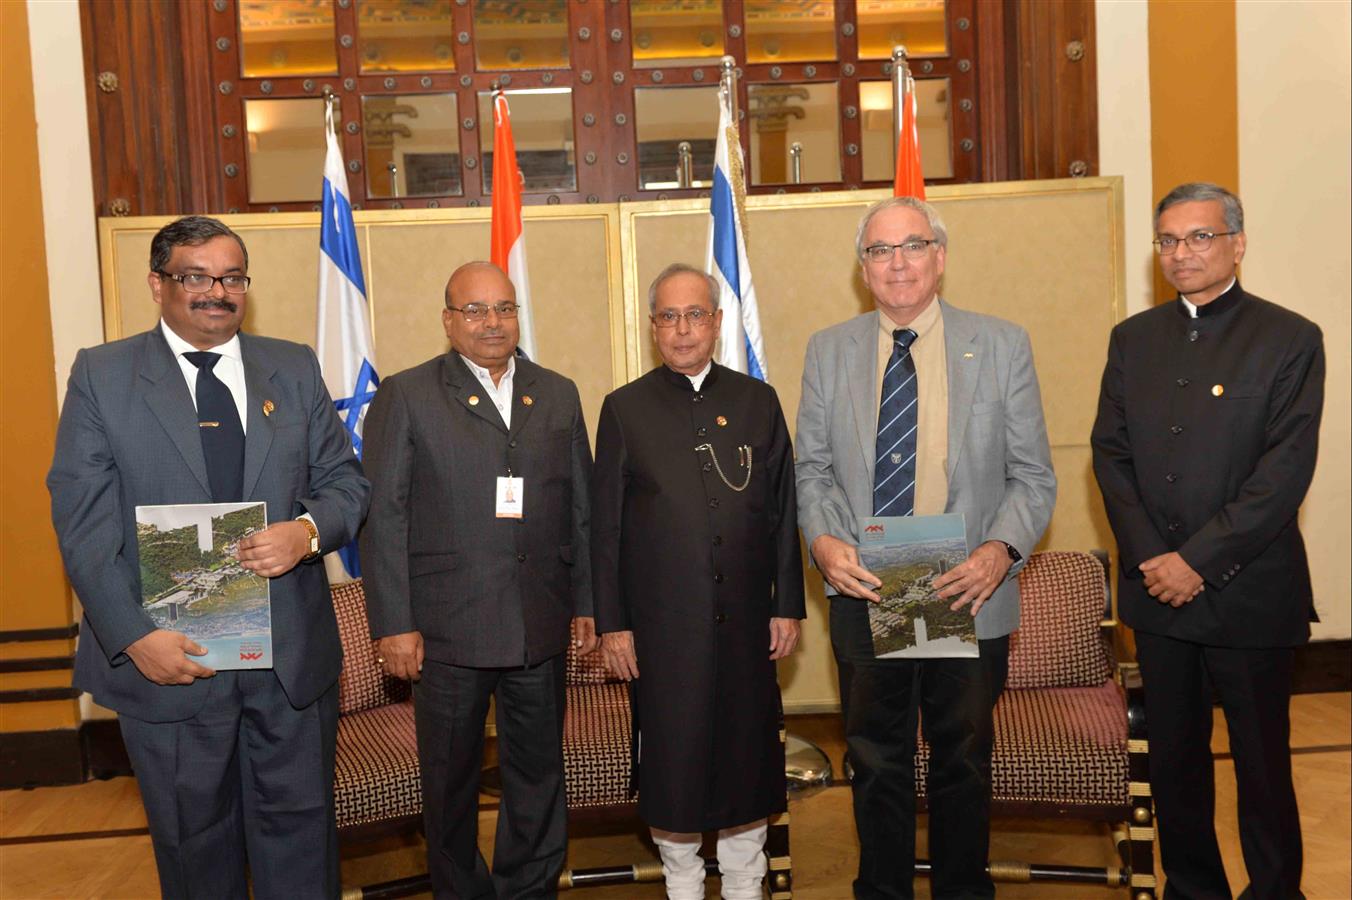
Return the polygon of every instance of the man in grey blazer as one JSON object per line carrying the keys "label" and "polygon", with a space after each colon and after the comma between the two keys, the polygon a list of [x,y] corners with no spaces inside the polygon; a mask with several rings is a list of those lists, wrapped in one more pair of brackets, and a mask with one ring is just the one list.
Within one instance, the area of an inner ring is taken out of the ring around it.
{"label": "man in grey blazer", "polygon": [[[247,897],[246,859],[255,897],[338,897],[340,890],[332,788],[341,646],[320,555],[351,541],[365,512],[369,489],[311,351],[302,345],[240,333],[246,307],[247,253],[240,237],[214,218],[188,217],[165,226],[152,239],[148,282],[163,317],[156,329],[79,352],[72,369],[48,482],[57,534],[68,574],[84,608],[73,684],[116,711],[146,809],[163,895]],[[270,579],[274,669],[213,672],[192,659],[207,651],[179,632],[158,629],[142,608],[135,509],[137,505],[265,501],[269,528],[241,542],[238,554],[243,566]]]}
{"label": "man in grey blazer", "polygon": [[[891,198],[872,206],[861,221],[855,244],[865,280],[878,309],[815,334],[808,343],[797,426],[797,482],[800,526],[830,596],[830,628],[837,665],[861,854],[855,897],[912,897],[915,851],[914,754],[918,711],[932,750],[928,788],[933,897],[993,897],[995,891],[985,869],[988,854],[992,710],[1007,677],[1008,635],[1019,626],[1017,571],[1048,525],[1055,497],[1055,482],[1030,343],[1024,329],[999,319],[958,310],[937,297],[946,258],[947,233],[934,207],[913,198]],[[879,579],[860,565],[857,549],[861,516],[963,513],[970,557],[934,581],[940,595],[975,615],[981,659],[875,659],[865,603],[878,600]]]}
{"label": "man in grey blazer", "polygon": [[[447,284],[442,320],[452,351],[384,380],[364,424],[365,462],[373,482],[372,511],[360,538],[371,631],[388,674],[414,681],[416,723],[430,873],[436,897],[553,897],[566,850],[562,749],[564,653],[572,625],[577,653],[595,649],[588,541],[589,482],[592,460],[578,393],[574,383],[515,354],[519,332],[514,288],[504,272],[488,262],[473,262],[458,268]],[[502,796],[491,876],[477,845],[477,800],[486,713],[490,698],[495,698]]]}

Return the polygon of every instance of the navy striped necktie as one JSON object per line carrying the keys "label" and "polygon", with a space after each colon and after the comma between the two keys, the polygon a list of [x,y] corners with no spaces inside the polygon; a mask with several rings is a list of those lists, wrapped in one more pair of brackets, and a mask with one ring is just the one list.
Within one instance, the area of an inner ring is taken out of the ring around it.
{"label": "navy striped necktie", "polygon": [[873,511],[875,516],[908,516],[914,514],[916,458],[918,421],[918,386],[917,373],[910,349],[918,334],[912,329],[898,329],[893,332],[894,347],[883,376],[876,443]]}
{"label": "navy striped necktie", "polygon": [[200,434],[214,503],[243,501],[244,432],[235,401],[229,389],[212,370],[221,358],[221,354],[205,351],[184,352],[183,357],[198,368],[195,393]]}

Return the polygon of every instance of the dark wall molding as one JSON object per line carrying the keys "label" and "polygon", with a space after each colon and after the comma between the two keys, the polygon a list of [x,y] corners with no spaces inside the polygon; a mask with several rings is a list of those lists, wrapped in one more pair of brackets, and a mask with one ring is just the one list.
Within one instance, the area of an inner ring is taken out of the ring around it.
{"label": "dark wall molding", "polygon": [[68,670],[73,669],[74,657],[68,656],[36,658],[10,659],[0,659],[0,673],[6,673]]}
{"label": "dark wall molding", "polygon": [[0,789],[6,789],[75,784],[85,780],[85,767],[78,729],[61,729],[48,731],[8,733],[0,734]]}
{"label": "dark wall molding", "polygon": [[1352,691],[1352,639],[1312,641],[1295,652],[1293,679],[1293,693],[1320,693]]}
{"label": "dark wall molding", "polygon": [[79,626],[77,622],[69,625],[57,627],[9,630],[0,631],[0,643],[27,642],[67,639],[75,638],[78,634]]}
{"label": "dark wall molding", "polygon": [[35,702],[43,702],[78,699],[80,691],[72,687],[43,687],[9,690],[0,690],[0,704]]}
{"label": "dark wall molding", "polygon": [[32,732],[0,733],[0,789],[8,789],[77,784],[92,779],[102,779],[133,774],[122,739],[118,722],[114,719],[96,719],[84,722],[79,728]]}

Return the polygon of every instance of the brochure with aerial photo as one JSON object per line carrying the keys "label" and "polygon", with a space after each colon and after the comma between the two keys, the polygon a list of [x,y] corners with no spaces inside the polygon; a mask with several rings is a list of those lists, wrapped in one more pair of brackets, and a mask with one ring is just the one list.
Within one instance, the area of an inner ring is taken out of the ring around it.
{"label": "brochure with aerial photo", "polygon": [[193,657],[200,664],[217,670],[273,668],[269,580],[242,567],[235,555],[240,540],[266,528],[266,504],[258,502],[136,506],[136,516],[143,608],[158,627],[182,632],[208,650],[206,657]]}
{"label": "brochure with aerial photo", "polygon": [[940,599],[932,585],[934,578],[966,560],[968,555],[964,516],[958,513],[932,516],[898,517],[866,517],[860,519],[860,564],[881,579],[880,603],[868,603],[869,618],[876,658],[978,657],[975,621],[966,607],[955,611],[948,608],[954,598]]}

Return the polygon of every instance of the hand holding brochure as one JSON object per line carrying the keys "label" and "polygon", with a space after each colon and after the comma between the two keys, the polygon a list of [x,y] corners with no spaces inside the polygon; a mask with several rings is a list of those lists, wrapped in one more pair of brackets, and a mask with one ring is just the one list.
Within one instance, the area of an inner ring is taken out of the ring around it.
{"label": "hand holding brochure", "polygon": [[860,518],[860,563],[883,582],[878,591],[883,601],[867,605],[876,658],[921,658],[978,657],[974,618],[966,606],[954,612],[949,607],[955,598],[941,599],[931,584],[934,578],[966,560],[968,553],[963,514],[949,514],[932,516]]}
{"label": "hand holding brochure", "polygon": [[193,659],[206,667],[219,670],[273,668],[269,580],[242,567],[235,555],[240,540],[266,528],[266,503],[250,503],[190,504],[135,507],[143,608],[158,627],[181,632],[208,650],[207,655]]}

